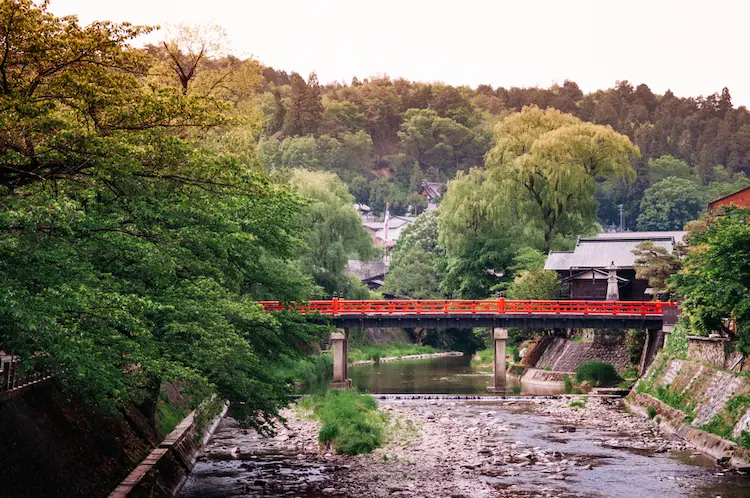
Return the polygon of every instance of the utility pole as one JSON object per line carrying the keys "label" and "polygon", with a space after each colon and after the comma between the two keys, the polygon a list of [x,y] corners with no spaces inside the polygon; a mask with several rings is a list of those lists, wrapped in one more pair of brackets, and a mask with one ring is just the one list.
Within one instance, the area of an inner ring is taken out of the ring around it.
{"label": "utility pole", "polygon": [[620,232],[623,232],[624,230],[624,226],[623,219],[624,221],[623,210],[623,204],[620,204],[618,205],[619,209],[619,215],[620,219],[619,228]]}

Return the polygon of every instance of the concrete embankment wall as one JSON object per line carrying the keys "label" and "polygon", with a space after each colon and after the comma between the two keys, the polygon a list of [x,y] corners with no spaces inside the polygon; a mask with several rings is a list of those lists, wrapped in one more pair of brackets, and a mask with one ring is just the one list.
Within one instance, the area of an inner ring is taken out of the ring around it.
{"label": "concrete embankment wall", "polygon": [[750,378],[730,372],[699,362],[670,358],[662,352],[636,386],[627,399],[632,410],[645,415],[650,406],[655,411],[665,429],[692,443],[699,450],[718,459],[731,458],[736,466],[745,466],[750,453],[736,444],[744,431],[750,432]]}
{"label": "concrete embankment wall", "polygon": [[621,333],[613,334],[595,333],[591,342],[578,342],[559,337],[555,337],[548,341],[545,349],[533,366],[538,369],[551,368],[552,371],[567,372],[572,372],[582,363],[590,361],[600,361],[610,363],[619,371],[625,370],[631,366],[629,354],[625,340],[625,335]]}
{"label": "concrete embankment wall", "polygon": [[138,410],[131,408],[124,418],[96,416],[92,414],[78,403],[63,396],[53,384],[31,390],[16,398],[0,403],[0,496],[7,497],[49,496],[72,497],[105,497],[158,442],[157,434]]}
{"label": "concrete embankment wall", "polygon": [[220,414],[207,424],[201,423],[196,411],[192,412],[186,417],[181,422],[111,493],[108,498],[141,498],[170,497],[176,495],[195,465],[196,457],[215,430],[221,419],[225,415],[228,405],[224,404]]}

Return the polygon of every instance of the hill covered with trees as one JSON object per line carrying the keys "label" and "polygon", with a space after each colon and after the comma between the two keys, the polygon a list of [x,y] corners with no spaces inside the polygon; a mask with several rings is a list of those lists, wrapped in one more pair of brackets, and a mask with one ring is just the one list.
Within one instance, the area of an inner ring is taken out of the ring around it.
{"label": "hill covered with trees", "polygon": [[[458,172],[484,165],[486,153],[494,146],[493,126],[505,117],[528,106],[556,109],[590,123],[611,126],[613,130],[628,137],[641,153],[630,161],[636,176],[597,184],[598,218],[604,226],[619,223],[619,204],[623,205],[626,228],[658,229],[673,228],[684,222],[684,218],[660,219],[649,212],[660,208],[655,198],[677,205],[689,198],[700,203],[750,184],[746,179],[750,172],[750,112],[744,107],[734,108],[728,88],[706,97],[679,98],[669,91],[662,95],[654,94],[647,85],[620,81],[612,88],[584,95],[575,82],[568,81],[548,88],[494,88],[486,84],[473,88],[377,77],[345,84],[320,85],[314,73],[306,80],[299,75],[264,67],[257,101],[264,114],[261,148],[266,166],[271,169],[302,167],[334,171],[345,181],[358,201],[368,203],[379,213],[389,201],[395,214],[405,212],[410,204],[418,213],[426,203],[415,194],[422,179],[447,182]],[[686,189],[656,184],[670,176],[686,179],[692,185]]]}

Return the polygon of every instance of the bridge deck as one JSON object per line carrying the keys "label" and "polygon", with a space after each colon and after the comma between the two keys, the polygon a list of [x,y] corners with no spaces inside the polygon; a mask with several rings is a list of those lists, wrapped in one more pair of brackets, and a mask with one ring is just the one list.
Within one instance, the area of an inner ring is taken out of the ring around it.
{"label": "bridge deck", "polygon": [[318,316],[341,328],[366,327],[418,327],[441,328],[454,327],[461,328],[484,327],[555,328],[638,328],[642,329],[661,328],[666,318],[673,315],[674,303],[630,301],[528,301],[499,299],[489,300],[380,300],[360,301],[335,299],[331,300],[299,303],[262,302],[265,311],[293,310],[300,313]]}

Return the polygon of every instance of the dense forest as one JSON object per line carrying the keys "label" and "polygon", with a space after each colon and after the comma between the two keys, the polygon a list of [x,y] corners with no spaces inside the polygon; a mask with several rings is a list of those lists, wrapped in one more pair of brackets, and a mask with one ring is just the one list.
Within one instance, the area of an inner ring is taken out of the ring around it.
{"label": "dense forest", "polygon": [[[681,229],[684,222],[694,218],[709,200],[750,184],[746,179],[750,172],[750,113],[745,107],[733,108],[729,89],[704,97],[680,98],[669,92],[656,96],[645,83],[635,86],[627,81],[618,82],[613,88],[584,95],[575,82],[569,81],[547,88],[460,87],[379,77],[343,84],[320,85],[314,73],[306,80],[298,74],[263,67],[257,102],[264,115],[261,148],[265,163],[270,169],[302,167],[337,172],[359,202],[367,203],[379,213],[388,201],[396,214],[421,211],[427,203],[415,193],[422,179],[445,182],[453,178],[457,172],[484,165],[485,154],[493,147],[493,126],[506,116],[525,107],[554,108],[590,123],[605,125],[628,137],[641,153],[630,161],[637,176],[609,182],[600,181],[596,193],[599,219],[604,227],[619,223],[619,204],[623,205],[624,224],[627,229]],[[668,177],[678,177],[688,182],[658,183]],[[670,214],[670,210],[678,210],[687,201],[687,214]],[[652,211],[667,211],[663,216]]]}

